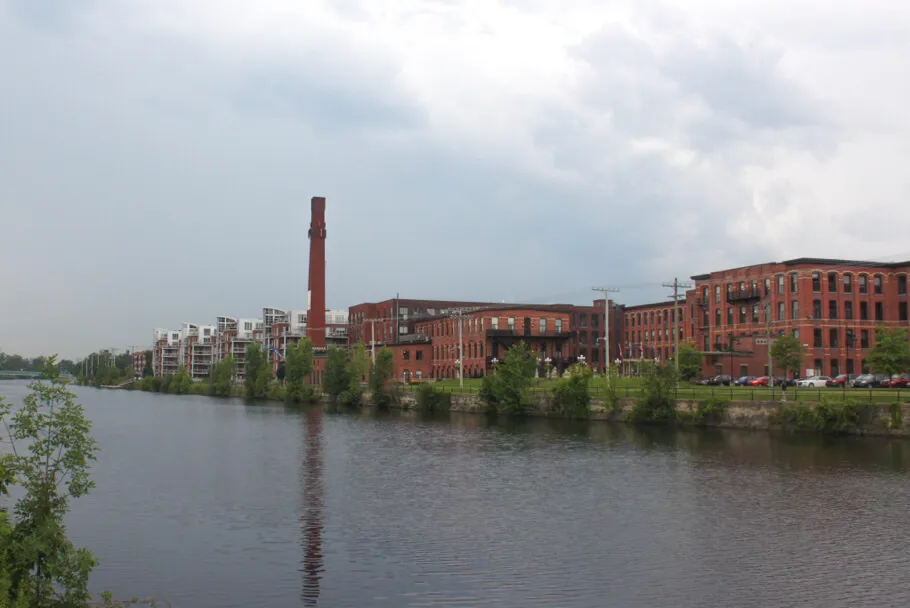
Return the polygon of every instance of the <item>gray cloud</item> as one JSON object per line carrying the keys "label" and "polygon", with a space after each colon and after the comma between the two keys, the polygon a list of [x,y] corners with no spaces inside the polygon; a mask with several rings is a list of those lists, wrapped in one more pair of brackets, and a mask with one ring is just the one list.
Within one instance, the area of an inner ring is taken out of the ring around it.
{"label": "gray cloud", "polygon": [[[472,55],[475,32],[496,33],[499,23],[481,23],[457,2],[431,3],[383,22],[359,1],[330,9],[342,25],[311,22],[295,37],[293,25],[273,24],[268,36],[235,39],[217,18],[229,19],[233,3],[212,14],[213,24],[202,35],[190,18],[150,19],[143,4],[97,2],[91,4],[19,2],[0,7],[0,114],[0,214],[4,226],[0,240],[0,348],[30,354],[58,350],[70,357],[101,347],[148,343],[152,327],[213,319],[216,314],[256,315],[262,306],[303,306],[306,296],[308,200],[314,194],[328,197],[328,304],[337,307],[394,296],[511,300],[591,300],[590,284],[647,285],[625,290],[619,300],[634,303],[665,296],[659,284],[673,276],[778,257],[787,249],[768,235],[781,231],[781,242],[797,243],[773,218],[812,209],[800,200],[838,174],[823,163],[843,162],[839,147],[854,133],[781,65],[792,49],[768,36],[748,45],[714,27],[696,36],[686,18],[645,8],[627,25],[606,24],[579,44],[566,43],[561,65],[569,76],[548,88],[540,84],[553,69],[526,83],[507,71],[480,87],[470,75],[485,68],[485,58]],[[416,16],[434,18],[444,42],[438,50],[416,47],[403,23]],[[464,70],[422,73],[414,59],[434,51]],[[886,205],[907,187],[905,182],[882,190]],[[546,4],[518,6],[526,19]],[[368,24],[375,36],[342,28]],[[816,182],[801,181],[806,162]],[[478,120],[453,126],[458,114]],[[178,4],[157,3],[164,14]]]}

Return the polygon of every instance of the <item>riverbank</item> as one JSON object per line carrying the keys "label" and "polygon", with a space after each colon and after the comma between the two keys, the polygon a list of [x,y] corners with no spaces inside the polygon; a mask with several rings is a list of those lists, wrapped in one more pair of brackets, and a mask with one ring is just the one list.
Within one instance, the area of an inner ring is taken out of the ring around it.
{"label": "riverbank", "polygon": [[[816,402],[798,401],[725,399],[719,396],[707,396],[702,399],[678,399],[673,417],[653,424],[762,430],[782,432],[808,432],[821,434],[858,435],[892,437],[910,437],[910,403],[877,403],[855,402],[848,399],[829,400],[825,397]],[[620,397],[615,408],[609,407],[606,401],[595,397],[591,401],[589,412],[582,418],[617,423],[640,424],[631,420],[637,397]],[[443,398],[433,409],[487,415],[488,408],[477,393],[441,391],[437,390],[433,393]],[[564,414],[555,405],[550,392],[532,392],[527,416],[549,418],[580,418]],[[418,410],[427,408],[416,391],[396,391],[388,407],[403,410]],[[276,389],[265,399],[253,401],[253,403],[285,403],[284,391]],[[195,383],[187,393],[203,395],[209,394],[203,385]],[[316,393],[317,401],[325,406],[332,404],[325,394]],[[243,398],[242,386],[234,386],[231,397]],[[373,407],[369,393],[364,393],[363,407]]]}

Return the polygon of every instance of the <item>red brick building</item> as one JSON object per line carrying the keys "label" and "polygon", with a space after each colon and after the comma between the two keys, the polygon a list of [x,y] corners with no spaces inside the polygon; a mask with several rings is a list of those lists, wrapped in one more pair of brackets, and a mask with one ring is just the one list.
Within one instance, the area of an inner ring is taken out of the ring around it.
{"label": "red brick building", "polygon": [[[572,357],[584,356],[587,363],[594,369],[600,371],[604,370],[604,352],[603,341],[605,337],[604,325],[605,317],[604,299],[598,299],[590,306],[570,306],[571,313],[570,326],[575,333],[574,343],[569,353]],[[623,307],[610,300],[610,326],[609,337],[610,345],[609,360],[614,361],[622,356],[623,334]]]}
{"label": "red brick building", "polygon": [[686,302],[681,298],[678,304],[679,322],[676,324],[672,301],[622,307],[622,360],[651,360],[666,361],[673,358],[675,345],[674,330],[678,330],[680,343],[692,339],[691,323],[687,322]]}
{"label": "red brick building", "polygon": [[[706,352],[704,374],[727,373],[734,375],[766,375],[769,350],[776,336],[788,334],[801,339],[807,354],[800,371],[802,376],[812,373],[832,376],[842,373],[860,373],[868,370],[865,359],[874,342],[876,327],[910,327],[908,319],[907,280],[910,262],[886,263],[814,258],[800,258],[792,260],[742,267],[693,276],[695,288],[687,293],[690,318],[687,330],[693,335],[696,346]],[[776,376],[782,370],[771,369]]]}
{"label": "red brick building", "polygon": [[521,342],[527,343],[540,360],[541,368],[545,367],[545,361],[549,356],[551,365],[560,371],[576,359],[572,353],[575,333],[571,328],[571,311],[570,307],[552,306],[507,305],[498,307],[489,307],[465,313],[461,320],[461,343],[464,349],[462,361],[459,351],[459,319],[447,316],[428,319],[415,324],[415,331],[431,341],[433,369],[432,378],[457,378],[459,364],[464,364],[464,377],[482,377],[488,373],[496,361],[503,357],[507,349]]}

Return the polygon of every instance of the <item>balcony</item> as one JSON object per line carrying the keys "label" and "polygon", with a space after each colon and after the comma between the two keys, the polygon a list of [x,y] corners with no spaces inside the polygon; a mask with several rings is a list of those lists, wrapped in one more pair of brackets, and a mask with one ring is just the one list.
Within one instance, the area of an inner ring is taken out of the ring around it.
{"label": "balcony", "polygon": [[740,291],[736,290],[729,292],[726,297],[727,302],[733,302],[756,301],[760,300],[764,297],[761,288],[755,289],[748,289]]}
{"label": "balcony", "polygon": [[488,329],[484,332],[487,338],[506,338],[539,340],[554,339],[567,339],[575,336],[577,332],[573,331],[553,332],[547,332],[543,334],[526,333],[517,329],[512,330],[508,329]]}

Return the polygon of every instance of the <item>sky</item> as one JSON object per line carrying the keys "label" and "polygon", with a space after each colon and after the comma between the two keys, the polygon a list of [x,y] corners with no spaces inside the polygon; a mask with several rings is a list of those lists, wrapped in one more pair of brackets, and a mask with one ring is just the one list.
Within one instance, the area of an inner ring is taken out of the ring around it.
{"label": "sky", "polygon": [[632,1],[574,0],[306,0],[0,0],[0,350],[32,356],[54,352],[73,359],[100,348],[148,347],[154,327],[179,327],[181,322],[213,323],[216,315],[258,317],[262,307],[305,308],[310,197],[327,198],[327,303],[332,309],[394,297],[520,302],[591,302],[594,284],[620,287],[615,300],[631,305],[665,298],[664,282],[722,268],[804,256],[873,259],[907,258],[907,202],[910,198],[910,3],[897,0]]}

